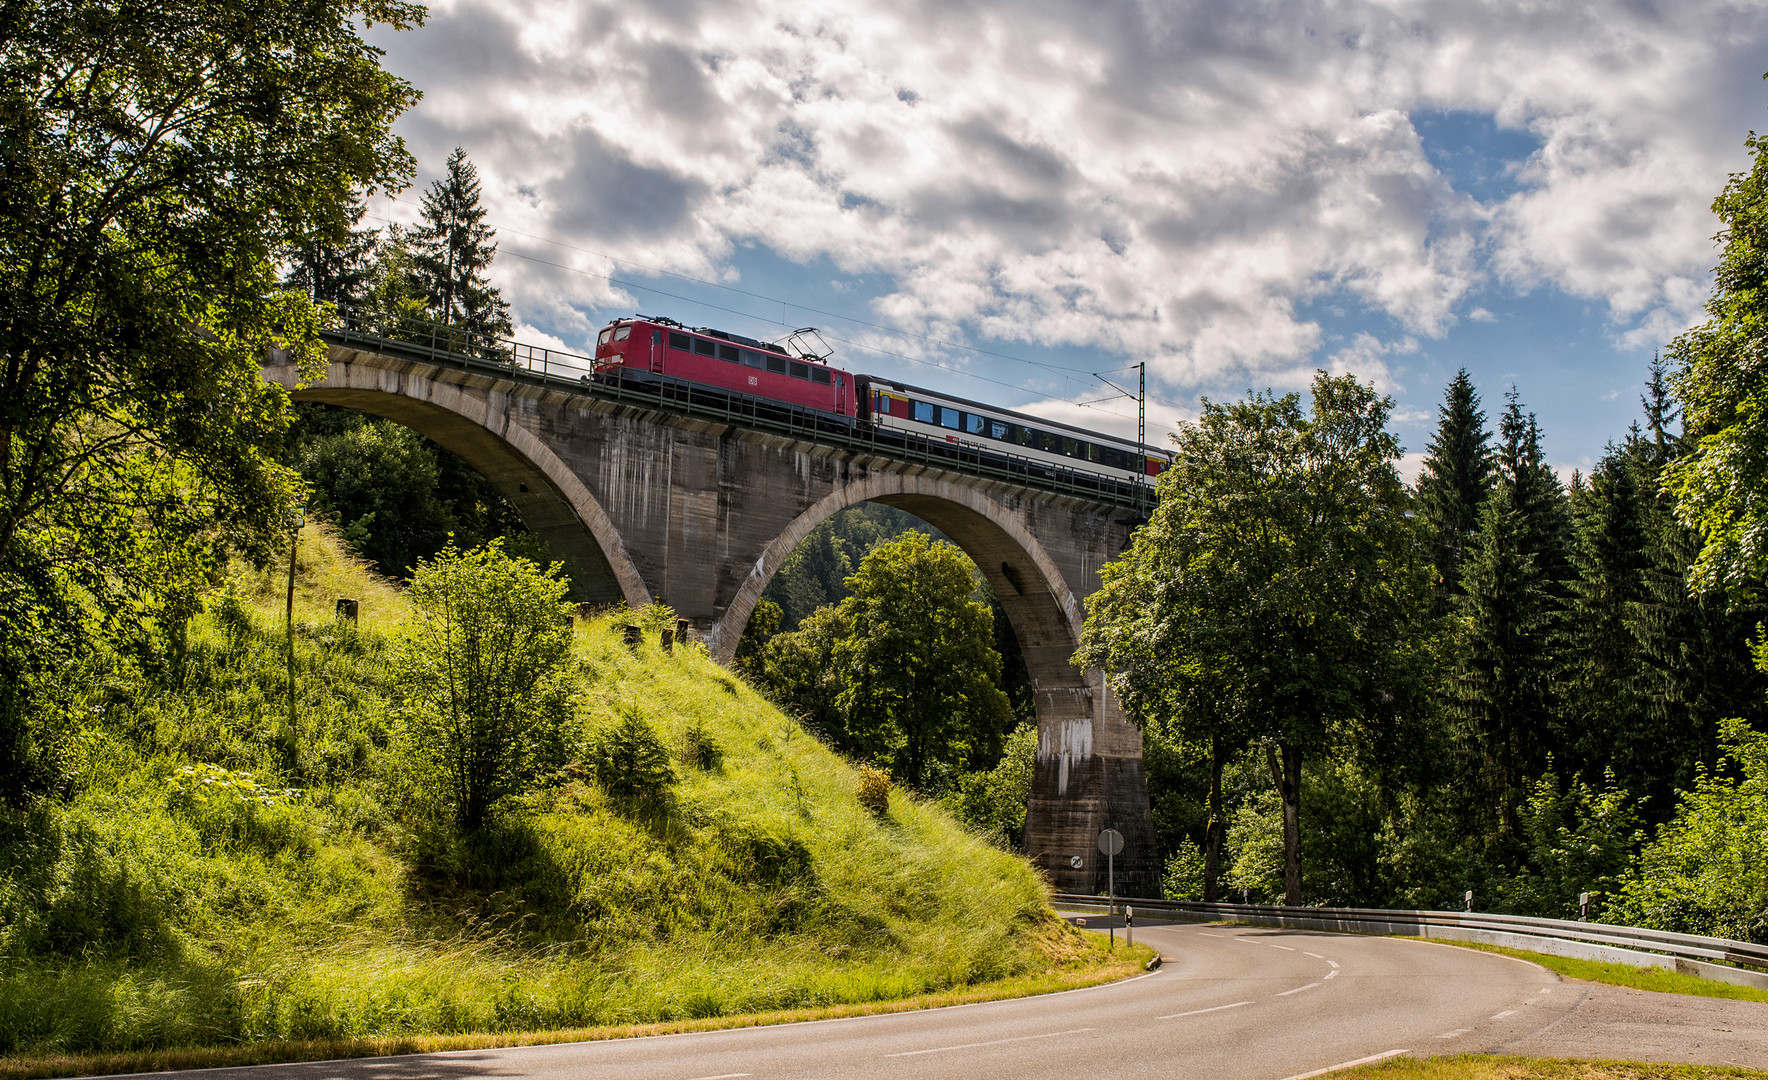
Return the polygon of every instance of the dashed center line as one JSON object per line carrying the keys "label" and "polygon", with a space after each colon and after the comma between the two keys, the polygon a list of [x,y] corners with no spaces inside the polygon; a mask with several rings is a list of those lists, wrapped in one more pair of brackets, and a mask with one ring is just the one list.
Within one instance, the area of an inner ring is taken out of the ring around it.
{"label": "dashed center line", "polygon": [[1471,1031],[1471,1028],[1458,1029],[1436,1036],[1437,1039],[1446,1040],[1458,1037]]}
{"label": "dashed center line", "polygon": [[1495,1020],[1504,1018],[1515,1014],[1516,1010],[1512,1009],[1502,1011],[1499,1013],[1492,1016],[1491,1019]]}
{"label": "dashed center line", "polygon": [[1234,1003],[1162,1016],[1157,1016],[1156,1019],[1170,1019],[1205,1014],[1250,1005],[1251,1001],[1243,1001]]}
{"label": "dashed center line", "polygon": [[1304,950],[1304,955],[1318,959],[1326,959],[1318,954],[1310,952],[1305,952]]}
{"label": "dashed center line", "polygon": [[1328,959],[1326,961],[1332,968],[1337,969],[1340,965],[1335,961]]}
{"label": "dashed center line", "polygon": [[1224,938],[1229,936],[1201,931],[1197,931],[1199,936],[1206,936],[1214,938]]}
{"label": "dashed center line", "polygon": [[1062,1036],[1095,1030],[1089,1026],[1083,1028],[980,1042],[889,1054],[882,1056],[888,1058],[903,1057],[968,1049]]}
{"label": "dashed center line", "polygon": [[1279,945],[1272,944],[1270,947],[1286,951],[1297,951],[1296,949]]}
{"label": "dashed center line", "polygon": [[1281,992],[1274,996],[1287,996],[1320,986],[1323,983],[1315,982],[1304,986]]}
{"label": "dashed center line", "polygon": [[1334,967],[1324,978],[1328,980],[1335,978],[1340,974],[1340,970]]}

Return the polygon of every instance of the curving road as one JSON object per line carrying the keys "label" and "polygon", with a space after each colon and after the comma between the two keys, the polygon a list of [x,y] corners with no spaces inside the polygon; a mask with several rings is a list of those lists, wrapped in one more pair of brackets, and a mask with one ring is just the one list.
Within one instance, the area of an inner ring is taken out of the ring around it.
{"label": "curving road", "polygon": [[[1157,972],[1107,986],[1038,997],[882,1016],[628,1040],[210,1071],[204,1080],[231,1080],[215,1074],[252,1073],[255,1080],[442,1080],[471,1077],[537,1077],[549,1080],[985,1080],[1056,1080],[1142,1080],[1151,1075],[1174,1075],[1201,1080],[1295,1080],[1332,1067],[1395,1055],[1520,1050],[1554,1054],[1554,1033],[1566,1029],[1595,1042],[1585,1055],[1666,1057],[1664,1053],[1636,1054],[1580,1019],[1593,994],[1609,989],[1565,980],[1533,963],[1426,942],[1264,928],[1172,925],[1138,928],[1137,939],[1159,947],[1168,961]],[[1733,1008],[1713,1051],[1667,1058],[1768,1067],[1768,1004],[1719,1002]],[[1683,1033],[1666,1028],[1673,1052]]]}

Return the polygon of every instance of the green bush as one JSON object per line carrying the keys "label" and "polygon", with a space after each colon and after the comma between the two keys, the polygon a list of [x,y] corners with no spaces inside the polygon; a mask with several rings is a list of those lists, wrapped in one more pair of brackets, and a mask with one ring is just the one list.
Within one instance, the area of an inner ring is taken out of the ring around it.
{"label": "green bush", "polygon": [[890,806],[891,777],[888,771],[871,766],[861,766],[858,771],[858,779],[856,787],[856,797],[861,806],[877,817],[883,817],[888,814]]}
{"label": "green bush", "polygon": [[1635,872],[1605,915],[1605,921],[1768,944],[1768,733],[1754,731],[1742,720],[1726,720],[1722,726],[1722,743],[1737,775],[1699,773],[1693,790],[1685,793],[1673,819],[1665,824],[1639,855]]}
{"label": "green bush", "polygon": [[556,564],[546,572],[527,560],[507,556],[496,538],[485,546],[461,553],[451,545],[434,559],[420,561],[409,590],[420,615],[394,659],[410,753],[434,774],[456,826],[469,833],[482,827],[500,800],[520,792],[543,773],[560,766],[558,730],[566,718],[550,695],[573,640],[564,603],[569,587]]}
{"label": "green bush", "polygon": [[654,728],[636,707],[622,709],[619,720],[599,731],[592,744],[590,761],[597,783],[614,803],[627,812],[646,817],[665,816],[673,806],[674,791],[678,778],[665,745]]}

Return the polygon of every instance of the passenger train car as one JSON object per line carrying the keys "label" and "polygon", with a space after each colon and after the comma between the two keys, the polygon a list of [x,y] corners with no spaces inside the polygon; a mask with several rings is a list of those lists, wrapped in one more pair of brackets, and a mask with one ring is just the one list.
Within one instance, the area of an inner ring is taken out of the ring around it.
{"label": "passenger train car", "polygon": [[1131,441],[877,377],[847,372],[809,356],[793,356],[782,346],[708,328],[690,328],[662,317],[614,320],[597,335],[594,377],[682,380],[845,417],[906,438],[921,437],[1011,459],[1125,479],[1157,476],[1171,461],[1170,453],[1139,447]]}

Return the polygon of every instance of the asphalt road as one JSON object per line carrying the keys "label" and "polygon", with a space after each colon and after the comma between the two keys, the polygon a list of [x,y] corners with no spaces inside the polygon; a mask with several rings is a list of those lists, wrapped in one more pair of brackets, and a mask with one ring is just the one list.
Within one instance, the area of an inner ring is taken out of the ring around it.
{"label": "asphalt road", "polygon": [[[450,1080],[471,1077],[533,1077],[548,1080],[1032,1080],[1144,1080],[1151,1076],[1223,1080],[1295,1080],[1336,1066],[1395,1055],[1497,1051],[1526,1046],[1535,1053],[1553,1053],[1555,1031],[1572,1031],[1595,1043],[1595,1056],[1634,1057],[1576,1022],[1589,1001],[1591,984],[1566,981],[1538,966],[1510,958],[1424,942],[1263,928],[1173,925],[1137,928],[1137,940],[1159,947],[1169,961],[1156,972],[1107,986],[1039,997],[880,1016],[629,1040],[207,1071],[203,1080]],[[1756,1045],[1759,1061],[1712,1055],[1685,1059],[1768,1066],[1768,1042],[1745,1029],[1738,1045]],[[1768,1035],[1768,1005],[1726,1002],[1763,1021],[1759,1032]]]}

